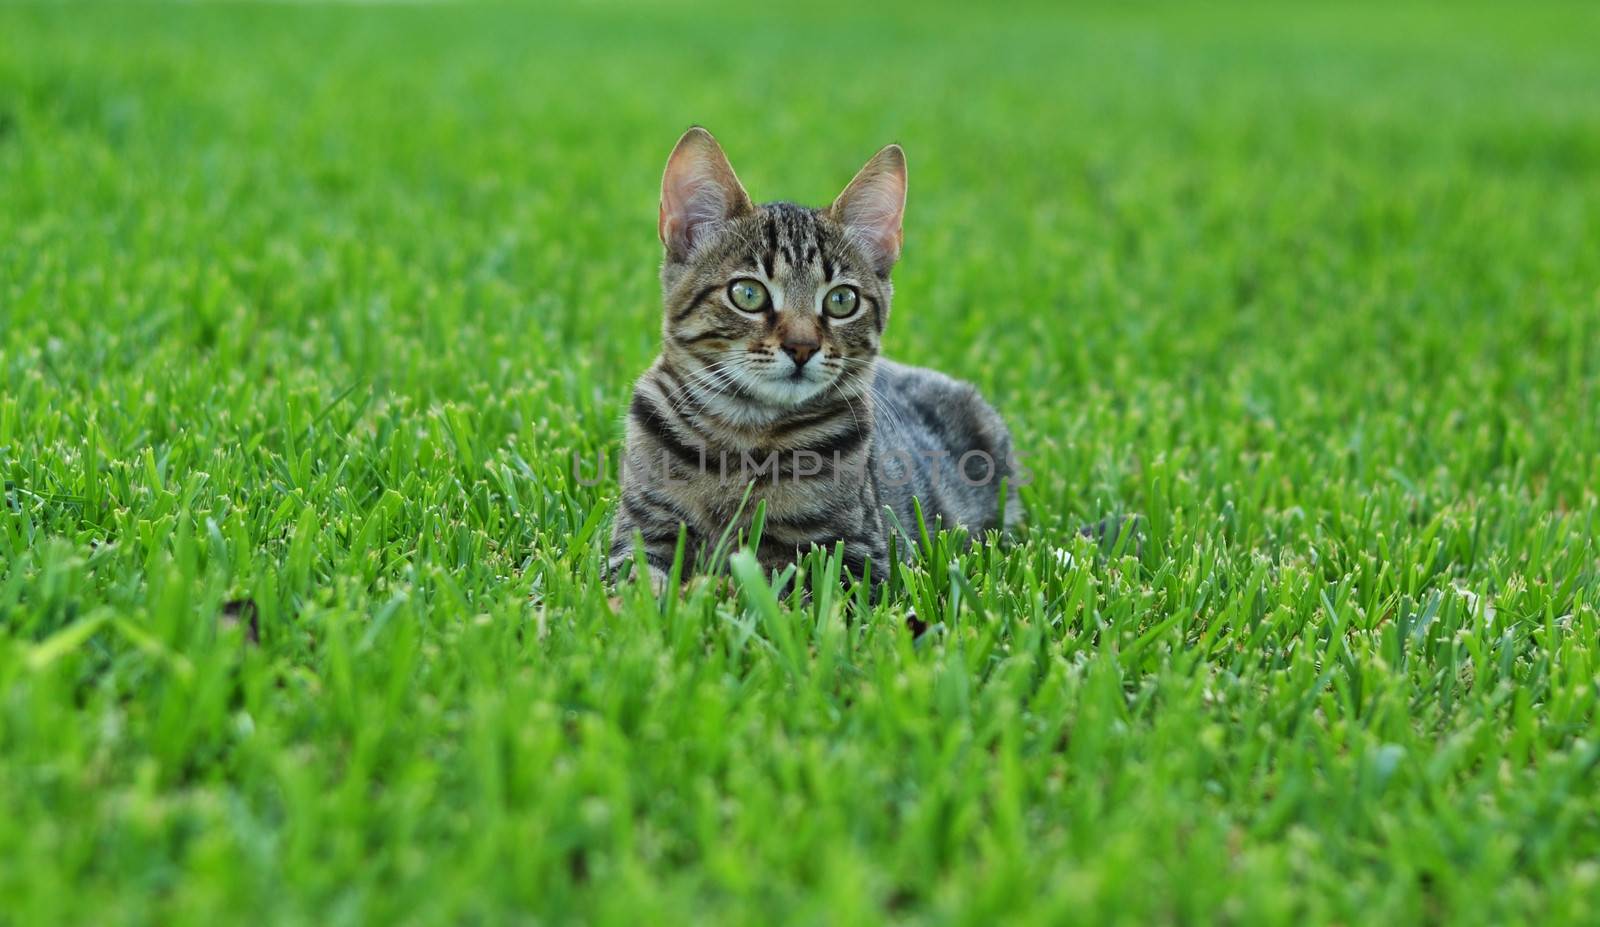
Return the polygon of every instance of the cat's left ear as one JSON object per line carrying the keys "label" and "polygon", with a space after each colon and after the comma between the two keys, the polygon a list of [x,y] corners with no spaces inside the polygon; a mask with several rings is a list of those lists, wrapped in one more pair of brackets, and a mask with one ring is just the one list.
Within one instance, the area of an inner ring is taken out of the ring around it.
{"label": "cat's left ear", "polygon": [[734,172],[720,146],[706,129],[694,125],[681,137],[669,158],[663,178],[658,231],[670,262],[686,261],[696,245],[710,233],[730,221],[753,211],[751,201]]}
{"label": "cat's left ear", "polygon": [[887,277],[900,252],[903,238],[902,224],[907,190],[907,169],[904,153],[899,145],[891,144],[880,150],[860,171],[830,207],[829,216],[844,227],[850,241],[865,252],[879,276]]}

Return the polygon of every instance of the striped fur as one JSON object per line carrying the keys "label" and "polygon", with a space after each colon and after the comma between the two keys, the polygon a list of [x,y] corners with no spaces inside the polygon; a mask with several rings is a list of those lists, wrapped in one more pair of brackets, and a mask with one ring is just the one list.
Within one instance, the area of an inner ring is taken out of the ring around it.
{"label": "striped fur", "polygon": [[[757,501],[765,501],[766,521],[757,556],[769,569],[783,566],[814,545],[829,547],[843,539],[846,566],[859,577],[870,558],[880,579],[895,525],[915,532],[912,498],[919,499],[927,519],[980,530],[998,526],[1000,481],[1012,474],[1012,444],[1004,423],[971,386],[940,374],[877,358],[891,303],[890,269],[898,256],[905,181],[904,158],[894,145],[877,155],[829,209],[812,209],[785,202],[752,205],[709,133],[693,128],[675,150],[663,182],[662,220],[664,309],[662,354],[637,381],[629,407],[610,562],[613,573],[634,560],[636,532],[654,581],[663,582],[681,530],[686,534],[690,564],[703,559],[727,529],[747,530]],[[758,282],[768,301],[758,312],[737,305],[731,285],[742,280]],[[836,317],[823,307],[836,286],[854,289],[854,310]],[[1021,513],[1013,490],[1005,509],[1008,526]],[[992,475],[970,453],[974,450],[994,461]],[[969,479],[956,471],[966,455]]]}

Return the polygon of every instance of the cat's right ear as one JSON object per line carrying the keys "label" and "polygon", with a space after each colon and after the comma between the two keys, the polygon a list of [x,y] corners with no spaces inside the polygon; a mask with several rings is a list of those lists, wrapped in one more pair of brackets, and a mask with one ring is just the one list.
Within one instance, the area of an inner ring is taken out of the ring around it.
{"label": "cat's right ear", "polygon": [[687,259],[696,244],[722,225],[751,212],[754,207],[719,145],[709,132],[698,126],[689,129],[679,140],[668,160],[663,178],[658,230],[669,262],[681,262]]}

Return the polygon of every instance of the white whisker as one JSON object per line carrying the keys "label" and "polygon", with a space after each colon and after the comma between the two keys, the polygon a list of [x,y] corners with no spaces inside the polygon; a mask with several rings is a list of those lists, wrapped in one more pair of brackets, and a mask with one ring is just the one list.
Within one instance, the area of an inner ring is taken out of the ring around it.
{"label": "white whisker", "polygon": [[733,357],[688,373],[678,387],[662,396],[673,414],[682,417],[689,401],[701,401],[704,397],[697,395],[699,390],[707,390],[710,397],[723,395],[728,387],[733,385],[732,369],[740,359]]}

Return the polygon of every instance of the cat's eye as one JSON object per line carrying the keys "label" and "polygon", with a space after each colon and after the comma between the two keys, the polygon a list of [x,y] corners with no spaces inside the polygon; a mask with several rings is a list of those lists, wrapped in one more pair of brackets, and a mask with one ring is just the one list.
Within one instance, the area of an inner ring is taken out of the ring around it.
{"label": "cat's eye", "polygon": [[767,308],[770,300],[767,290],[761,283],[752,279],[742,278],[732,282],[729,286],[728,294],[730,299],[738,309],[748,312],[758,312]]}
{"label": "cat's eye", "polygon": [[826,294],[823,304],[825,312],[830,316],[836,318],[843,318],[852,315],[856,310],[859,304],[859,294],[855,288],[847,285],[841,285],[835,287]]}

